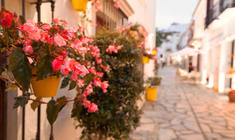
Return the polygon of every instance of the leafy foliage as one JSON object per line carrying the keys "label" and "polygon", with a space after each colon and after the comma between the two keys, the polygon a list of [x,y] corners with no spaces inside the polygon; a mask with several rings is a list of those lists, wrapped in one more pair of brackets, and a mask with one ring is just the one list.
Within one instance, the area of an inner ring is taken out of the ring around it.
{"label": "leafy foliage", "polygon": [[161,81],[162,78],[160,77],[151,77],[145,82],[151,86],[156,86],[160,85]]}
{"label": "leafy foliage", "polygon": [[[87,98],[99,106],[99,111],[92,113],[88,113],[85,109],[81,108],[81,103],[75,102],[73,111],[72,112],[72,117],[75,117],[79,123],[79,127],[83,127],[82,138],[91,138],[91,135],[101,139],[111,137],[115,139],[121,139],[128,138],[128,136],[133,129],[137,127],[139,120],[141,112],[139,108],[137,107],[136,102],[140,97],[143,90],[143,76],[139,68],[140,63],[141,65],[141,56],[139,55],[141,50],[136,47],[137,43],[133,40],[128,38],[122,34],[114,32],[110,32],[104,31],[105,32],[98,34],[94,40],[94,45],[97,45],[100,49],[102,53],[102,59],[105,63],[109,65],[111,69],[103,76],[103,80],[109,81],[109,87],[107,93],[103,94],[100,89],[95,89],[96,94],[92,94]],[[114,54],[110,54],[106,53],[106,49],[110,44],[121,45],[123,49],[120,49],[118,53]]]}
{"label": "leafy foliage", "polygon": [[161,46],[164,41],[168,41],[167,37],[175,33],[173,32],[168,32],[156,30],[156,46],[159,47]]}

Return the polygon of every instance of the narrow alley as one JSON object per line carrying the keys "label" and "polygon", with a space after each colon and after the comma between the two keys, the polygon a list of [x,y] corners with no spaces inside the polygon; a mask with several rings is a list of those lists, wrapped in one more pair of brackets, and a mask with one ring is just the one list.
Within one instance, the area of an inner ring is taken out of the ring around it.
{"label": "narrow alley", "polygon": [[176,76],[176,69],[171,67],[160,69],[159,74],[163,79],[159,89],[156,102],[146,102],[143,108],[143,113],[140,126],[137,129],[132,136],[133,140],[235,140],[235,104],[229,103],[227,97],[227,96],[212,92],[212,90],[206,88],[199,85],[188,82],[181,79],[180,77]]}

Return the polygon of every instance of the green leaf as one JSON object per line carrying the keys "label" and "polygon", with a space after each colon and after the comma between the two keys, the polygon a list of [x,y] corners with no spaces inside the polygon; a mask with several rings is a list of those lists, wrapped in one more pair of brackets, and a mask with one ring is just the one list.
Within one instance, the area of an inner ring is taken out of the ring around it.
{"label": "green leaf", "polygon": [[28,93],[26,94],[25,94],[21,96],[15,97],[15,103],[13,107],[14,108],[18,108],[19,106],[24,107],[28,102],[30,94]]}
{"label": "green leaf", "polygon": [[47,105],[47,109],[46,110],[47,114],[47,118],[51,126],[52,125],[53,125],[57,118],[58,114],[59,111],[57,105],[56,107],[56,103],[54,99],[52,99],[52,101],[51,99]]}
{"label": "green leaf", "polygon": [[62,83],[60,88],[64,88],[68,86],[69,82],[70,79],[67,77],[63,79]]}
{"label": "green leaf", "polygon": [[24,90],[28,90],[30,85],[31,77],[32,79],[32,74],[31,70],[30,65],[27,58],[26,57],[21,48],[15,48],[10,55],[8,60],[9,62],[9,70],[13,72],[14,77],[18,83],[22,86]]}
{"label": "green leaf", "polygon": [[52,65],[52,61],[53,59],[49,52],[49,50],[48,46],[41,46],[39,52],[39,57],[37,59],[37,66],[36,64],[37,70],[37,79],[40,80],[45,78],[51,76],[53,72]]}
{"label": "green leaf", "polygon": [[76,87],[77,83],[74,81],[73,80],[70,84],[69,89],[70,90],[74,89]]}
{"label": "green leaf", "polygon": [[53,125],[56,120],[58,116],[58,114],[63,108],[66,105],[67,101],[67,100],[65,96],[64,96],[60,98],[59,97],[56,101],[53,99],[51,99],[47,105],[47,109],[46,110],[47,114],[47,118],[51,126],[52,125]]}
{"label": "green leaf", "polygon": [[39,102],[35,101],[34,100],[31,104],[31,107],[34,112],[36,109],[36,107],[37,109],[40,104]]}

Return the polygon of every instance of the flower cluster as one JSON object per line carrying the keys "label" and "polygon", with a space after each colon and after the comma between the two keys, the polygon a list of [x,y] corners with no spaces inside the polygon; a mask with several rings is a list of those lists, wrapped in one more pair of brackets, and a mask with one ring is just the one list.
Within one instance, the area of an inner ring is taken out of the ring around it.
{"label": "flower cluster", "polygon": [[[61,75],[65,79],[69,79],[70,83],[76,83],[77,91],[77,95],[74,101],[80,101],[84,107],[88,109],[88,112],[95,112],[98,110],[98,106],[87,99],[88,96],[94,92],[94,88],[100,88],[105,94],[109,86],[108,81],[102,81],[103,73],[109,71],[109,66],[102,63],[101,55],[100,50],[97,46],[92,45],[93,39],[84,35],[80,29],[75,27],[68,27],[67,22],[59,19],[54,19],[52,24],[41,23],[39,24],[29,20],[22,24],[20,24],[16,16],[5,10],[1,11],[0,22],[1,26],[5,29],[14,31],[15,36],[11,35],[5,36],[3,35],[8,32],[1,31],[3,32],[2,37],[9,37],[5,40],[7,40],[11,37],[12,42],[7,42],[6,49],[9,55],[16,48],[22,49],[25,57],[29,60],[30,69],[37,68],[37,73],[36,75],[38,79],[43,79],[49,76],[54,75]],[[106,52],[111,54],[116,53],[123,47],[120,46],[110,45]],[[29,62],[25,62],[27,66]],[[28,89],[21,88],[27,91]]]}

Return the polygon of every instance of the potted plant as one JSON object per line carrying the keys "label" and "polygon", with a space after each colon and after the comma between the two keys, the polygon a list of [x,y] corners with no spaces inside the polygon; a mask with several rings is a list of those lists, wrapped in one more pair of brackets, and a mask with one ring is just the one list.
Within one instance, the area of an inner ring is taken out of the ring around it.
{"label": "potted plant", "polygon": [[230,103],[231,102],[235,102],[235,90],[231,90],[228,95]]}
{"label": "potted plant", "polygon": [[[87,98],[90,94],[95,94],[93,89],[101,89],[101,92],[107,92],[108,85],[108,81],[96,80],[102,78],[104,72],[108,70],[108,65],[102,63],[100,49],[92,44],[93,39],[84,35],[82,31],[75,27],[68,27],[66,21],[58,19],[54,19],[52,24],[40,23],[36,23],[22,19],[3,9],[0,13],[0,57],[6,63],[1,63],[0,68],[0,79],[9,84],[8,89],[20,89],[23,94],[16,97],[14,108],[23,107],[30,101],[34,101],[31,106],[34,110],[41,104],[47,104],[47,119],[52,126],[56,119],[58,114],[68,102],[80,103],[82,105],[75,109],[79,110],[81,107],[88,113],[93,113],[99,110],[98,106],[94,103],[92,98]],[[53,98],[48,102],[43,100],[42,97],[51,97],[55,96],[61,78],[62,80],[60,89],[67,87],[69,91],[75,89],[76,95],[73,99],[63,96],[59,98]],[[33,90],[30,88],[32,83]],[[98,84],[94,84],[95,81]]]}
{"label": "potted plant", "polygon": [[157,92],[158,90],[157,86],[160,85],[161,81],[161,78],[159,77],[151,77],[147,80],[146,84],[147,82],[146,93],[146,99],[149,101],[155,101],[157,96]]}

